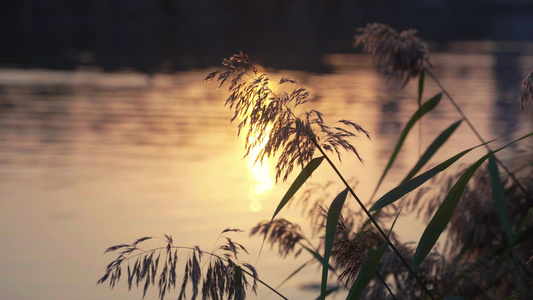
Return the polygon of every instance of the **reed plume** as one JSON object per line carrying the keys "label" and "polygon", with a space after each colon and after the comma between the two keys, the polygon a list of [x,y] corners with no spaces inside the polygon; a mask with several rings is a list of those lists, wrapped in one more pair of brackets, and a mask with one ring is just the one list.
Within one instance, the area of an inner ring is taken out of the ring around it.
{"label": "reed plume", "polygon": [[[301,252],[300,242],[307,239],[302,234],[300,226],[282,218],[283,219],[275,219],[271,221],[265,221],[261,222],[251,229],[250,236],[259,235],[264,236],[266,241],[270,243],[272,248],[277,244],[278,253],[283,259],[293,252],[295,259]],[[299,249],[296,251],[297,245]]]}
{"label": "reed plume", "polygon": [[523,110],[526,104],[527,104],[533,100],[533,69],[524,79],[522,82],[520,90],[519,99],[521,110]]}
{"label": "reed plume", "polygon": [[[245,299],[247,290],[252,290],[255,294],[259,280],[257,272],[253,266],[245,262],[238,262],[237,256],[240,251],[248,252],[244,246],[225,236],[225,242],[218,246],[213,254],[202,250],[198,246],[192,247],[173,246],[173,238],[168,235],[163,235],[166,246],[144,251],[139,245],[154,237],[143,237],[130,244],[120,244],[107,248],[104,253],[119,251],[117,258],[108,264],[104,275],[98,280],[97,284],[102,284],[108,281],[111,288],[120,280],[123,268],[127,270],[128,289],[141,285],[143,290],[143,298],[146,294],[149,286],[158,284],[159,299],[163,300],[167,293],[178,286],[177,264],[179,259],[178,250],[187,250],[189,254],[185,260],[185,267],[179,291],[178,300],[187,299],[187,291],[192,290],[191,299],[195,299],[201,295],[201,299],[209,299],[216,300],[229,299],[240,300]],[[206,272],[201,266],[203,255],[207,255],[209,259]],[[222,233],[230,231],[241,232],[237,229],[226,229]]]}
{"label": "reed plume", "polygon": [[417,30],[411,29],[403,31],[399,33],[388,25],[376,23],[372,23],[356,30],[360,33],[355,36],[355,47],[363,45],[363,52],[372,56],[380,72],[389,79],[395,79],[401,81],[403,85],[406,85],[410,78],[417,77],[426,65],[430,65],[427,45],[416,36]]}
{"label": "reed plume", "polygon": [[276,165],[276,181],[282,178],[285,182],[296,164],[303,166],[312,159],[315,151],[318,146],[341,157],[341,150],[345,150],[354,154],[362,161],[356,148],[350,143],[349,138],[357,136],[355,132],[362,133],[369,138],[369,133],[356,123],[346,120],[339,120],[338,123],[352,129],[353,131],[337,126],[326,125],[322,114],[316,110],[302,111],[296,116],[296,108],[307,102],[310,97],[309,91],[302,87],[294,88],[291,93],[284,92],[277,94],[276,86],[287,84],[297,84],[294,80],[283,77],[274,86],[267,74],[258,74],[258,69],[245,54],[240,53],[223,60],[221,69],[212,72],[207,75],[204,81],[216,80],[221,88],[229,80],[228,88],[230,95],[224,104],[235,112],[230,121],[241,120],[238,125],[239,135],[243,129],[247,130],[245,141],[246,157],[254,147],[260,146],[266,140],[257,157],[256,162],[261,162],[267,158],[278,156],[278,161]]}

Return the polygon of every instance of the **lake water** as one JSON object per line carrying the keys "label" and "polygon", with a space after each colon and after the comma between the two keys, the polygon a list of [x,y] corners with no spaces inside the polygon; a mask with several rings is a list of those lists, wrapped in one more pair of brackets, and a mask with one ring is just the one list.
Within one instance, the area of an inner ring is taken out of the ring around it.
{"label": "lake water", "polygon": [[[257,223],[270,217],[289,184],[278,184],[261,195],[255,192],[259,184],[243,156],[244,141],[236,136],[236,126],[228,124],[232,113],[222,106],[226,92],[201,81],[209,70],[194,70],[173,74],[157,74],[152,77],[133,72],[106,73],[90,69],[69,71],[0,69],[0,299],[141,299],[141,291],[127,292],[126,283],[121,281],[114,290],[95,284],[114,255],[102,255],[105,248],[112,245],[132,242],[139,237],[172,235],[176,244],[211,250],[221,231],[228,227],[248,230]],[[349,156],[342,160],[341,171],[358,182],[356,191],[364,199],[368,199],[405,123],[416,109],[416,81],[402,89],[377,75],[364,57],[353,55],[329,55],[323,59],[335,69],[329,74],[271,70],[272,77],[290,76],[312,91],[313,99],[306,107],[320,110],[330,123],[343,118],[355,121],[371,133],[372,140],[359,138],[354,142],[366,163],[362,164]],[[435,72],[486,140],[505,135],[495,145],[500,145],[533,130],[531,109],[522,114],[516,101],[520,82],[533,67],[533,56],[446,53],[434,55]],[[438,133],[460,118],[446,98],[423,123],[421,145],[416,134],[410,136],[380,194],[399,182],[417,160],[420,148],[424,149]],[[261,240],[241,233],[228,235],[247,246],[251,255],[240,258],[256,265],[262,279],[275,286],[308,258],[281,260],[267,247],[257,263],[257,255]],[[315,266],[279,290],[291,299],[309,299],[318,294],[316,290],[300,290],[301,286],[319,282],[319,274]],[[437,162],[479,142],[464,123],[432,162]],[[399,219],[398,228],[404,240],[418,240],[423,229],[409,215]],[[316,173],[312,181],[320,182],[335,177],[325,164]],[[282,217],[307,224],[296,209],[281,212]],[[425,100],[439,91],[436,85],[429,80],[424,95]],[[257,299],[278,299],[261,287]],[[512,165],[512,151],[502,153],[500,157]],[[532,149],[529,141],[517,145],[515,149]],[[471,161],[485,150],[481,150],[462,161]],[[264,171],[258,177],[268,186]],[[153,287],[147,298],[156,297]],[[152,245],[164,245],[162,241]]]}

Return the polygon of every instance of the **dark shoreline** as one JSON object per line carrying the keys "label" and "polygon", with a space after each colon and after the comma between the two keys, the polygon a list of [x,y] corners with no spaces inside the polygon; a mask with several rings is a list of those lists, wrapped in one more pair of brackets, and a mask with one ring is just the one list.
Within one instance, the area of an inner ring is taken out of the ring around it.
{"label": "dark shoreline", "polygon": [[343,0],[333,1],[253,1],[235,0],[213,1],[207,0],[190,2],[166,0],[152,1],[133,0],[127,1],[55,1],[7,0],[0,4],[0,37],[3,41],[0,50],[0,66],[70,70],[82,65],[98,66],[107,71],[129,68],[146,73],[174,71],[220,65],[221,58],[242,50],[261,63],[279,69],[288,69],[327,73],[329,67],[321,61],[325,53],[358,53],[352,46],[355,29],[369,22],[386,23],[399,30],[415,28],[423,40],[431,41],[438,51],[451,41],[533,41],[533,1],[448,1],[436,4],[425,1],[408,1],[406,5],[387,0],[376,3]]}

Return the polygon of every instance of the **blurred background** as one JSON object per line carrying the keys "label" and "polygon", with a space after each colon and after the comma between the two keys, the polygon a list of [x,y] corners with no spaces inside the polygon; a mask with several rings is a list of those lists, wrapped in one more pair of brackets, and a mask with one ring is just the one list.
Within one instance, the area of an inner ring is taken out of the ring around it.
{"label": "blurred background", "polygon": [[[418,29],[418,36],[428,43],[435,72],[486,140],[503,137],[494,144],[499,146],[533,130],[530,108],[521,113],[517,101],[521,81],[533,68],[533,2],[524,0],[435,1],[427,0],[395,1],[245,0],[118,0],[64,1],[42,0],[4,0],[0,1],[0,279],[0,299],[141,299],[141,291],[128,291],[124,281],[113,290],[95,284],[113,256],[101,254],[110,245],[129,243],[143,236],[172,235],[176,244],[211,250],[221,231],[228,227],[248,230],[258,222],[270,218],[289,184],[274,184],[273,163],[260,167],[244,159],[244,142],[229,123],[231,114],[223,105],[227,92],[201,80],[225,58],[242,50],[266,69],[273,78],[292,77],[313,93],[308,107],[322,111],[330,124],[341,118],[353,120],[370,132],[372,140],[360,138],[354,141],[365,163],[346,156],[341,168],[357,185],[356,190],[367,202],[404,125],[417,108],[415,81],[403,88],[397,83],[389,82],[374,71],[371,60],[352,47],[357,28],[373,21],[388,24],[397,30]],[[444,129],[461,118],[445,99],[423,122],[419,137],[409,138],[379,194],[398,183],[416,162],[420,152]],[[283,260],[267,248],[259,260],[257,256],[261,241],[243,233],[230,236],[250,248],[248,261],[257,266],[261,278],[275,286],[308,258]],[[309,299],[317,296],[318,270],[313,266],[278,290],[291,299]],[[464,124],[433,160],[433,164],[479,142]],[[418,241],[423,228],[408,215],[399,219],[397,227],[405,241]],[[501,159],[513,167],[516,154],[530,151],[532,144],[528,140],[501,154]],[[282,213],[282,217],[308,225],[296,208]],[[329,181],[334,175],[325,166],[314,175],[317,182]],[[428,99],[440,90],[428,79],[423,99]],[[262,287],[256,299],[278,299]],[[465,158],[465,163],[479,157],[475,154]],[[157,298],[152,288],[146,297]]]}
{"label": "blurred background", "polygon": [[455,1],[410,0],[400,4],[396,1],[292,0],[251,1],[239,0],[209,0],[191,1],[179,0],[133,1],[105,0],[100,1],[4,0],[0,5],[2,47],[0,51],[0,65],[26,68],[74,69],[82,65],[98,66],[107,71],[130,68],[146,73],[163,72],[218,65],[221,59],[240,50],[271,67],[307,70],[325,70],[321,57],[328,53],[353,53],[352,42],[355,29],[369,22],[386,23],[399,30],[415,28],[424,40],[434,42],[435,49],[446,49],[446,42],[480,40],[503,41],[529,41],[533,38],[531,13],[533,4],[527,0]]}

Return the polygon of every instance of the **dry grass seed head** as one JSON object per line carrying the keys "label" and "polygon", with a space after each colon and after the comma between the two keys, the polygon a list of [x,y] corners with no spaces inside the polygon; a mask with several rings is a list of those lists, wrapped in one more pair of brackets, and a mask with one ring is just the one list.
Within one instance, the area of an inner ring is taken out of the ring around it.
{"label": "dry grass seed head", "polygon": [[352,221],[348,220],[349,223],[346,223],[346,219],[341,214],[336,230],[336,237],[333,244],[332,253],[335,263],[335,268],[340,271],[339,280],[341,281],[347,286],[351,285],[355,280],[360,268],[366,259],[367,257],[366,249],[370,246],[365,243],[365,238],[366,232],[359,235],[353,232],[354,225]]}
{"label": "dry grass seed head", "polygon": [[355,47],[362,45],[365,53],[371,55],[374,59],[378,69],[381,73],[390,79],[395,79],[400,81],[404,86],[408,82],[410,78],[415,77],[424,69],[426,64],[430,65],[429,60],[429,53],[426,44],[419,39],[416,35],[417,31],[412,29],[403,31],[399,33],[388,25],[373,23],[357,29],[359,33],[355,37]]}
{"label": "dry grass seed head", "polygon": [[[266,74],[258,75],[256,68],[245,54],[239,53],[223,61],[222,69],[210,73],[206,76],[205,81],[216,80],[221,87],[228,79],[231,83],[228,88],[230,94],[226,101],[226,105],[235,112],[231,121],[240,120],[238,126],[239,134],[246,129],[245,142],[246,157],[256,147],[262,146],[255,162],[261,162],[265,159],[273,157],[277,155],[278,159],[276,166],[276,181],[282,178],[284,182],[293,170],[295,165],[303,166],[311,160],[318,145],[340,157],[340,150],[350,151],[361,159],[355,147],[350,143],[348,139],[357,135],[348,130],[338,127],[330,127],[325,125],[322,115],[317,111],[304,112],[302,117],[295,115],[295,109],[308,101],[310,94],[305,88],[296,88],[290,93],[284,92],[278,95],[269,78]],[[340,123],[364,134],[368,137],[368,133],[358,124],[341,119]],[[294,79],[282,78],[276,85],[295,84]],[[317,129],[321,134],[317,135],[313,128]]]}
{"label": "dry grass seed head", "polygon": [[[184,267],[184,272],[178,299],[187,299],[186,290],[192,290],[191,299],[196,299],[200,294],[200,286],[202,299],[220,300],[225,299],[243,299],[246,295],[246,290],[251,288],[256,294],[258,276],[254,267],[244,262],[240,268],[233,260],[241,250],[247,252],[244,246],[226,237],[226,242],[217,249],[224,251],[223,256],[211,254],[207,272],[203,272],[200,263],[204,252],[197,246],[191,249]],[[118,252],[118,257],[107,265],[105,274],[98,280],[97,284],[102,284],[107,281],[112,289],[120,279],[123,265],[127,264],[127,278],[129,291],[134,284],[138,287],[142,285],[144,298],[150,285],[156,285],[156,277],[159,294],[159,299],[163,300],[169,291],[176,288],[177,278],[178,247],[172,246],[172,237],[168,235],[163,236],[168,246],[145,251],[138,246],[153,237],[145,237],[138,239],[131,244],[121,244],[108,247],[105,252]],[[243,268],[248,270],[248,274],[253,274],[252,282],[250,283],[244,272],[236,272],[235,270]],[[228,228],[222,232],[241,232],[241,230]],[[165,259],[161,259],[161,253],[165,254]],[[161,269],[159,269],[160,260],[162,263]],[[130,264],[130,260],[135,262]]]}
{"label": "dry grass seed head", "polygon": [[293,253],[296,258],[300,252],[295,249],[301,240],[305,239],[301,233],[300,226],[285,219],[274,219],[276,220],[262,222],[255,226],[250,232],[250,236],[255,235],[265,236],[267,241],[269,242],[272,249],[277,243],[278,247],[278,252],[281,257],[285,258],[288,254]]}
{"label": "dry grass seed head", "polygon": [[533,69],[525,78],[522,82],[520,90],[519,99],[521,110],[523,110],[526,104],[527,104],[533,100]]}
{"label": "dry grass seed head", "polygon": [[248,252],[244,246],[239,243],[232,241],[230,238],[226,237],[225,236],[226,242],[226,243],[221,245],[218,249],[226,251],[232,253],[234,258],[238,260],[237,255],[241,249],[242,250],[248,254]]}

